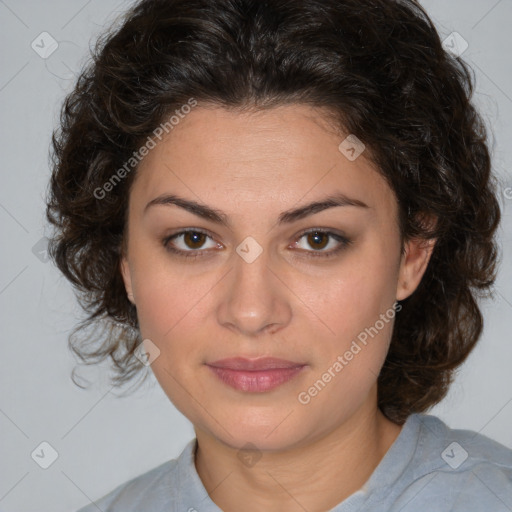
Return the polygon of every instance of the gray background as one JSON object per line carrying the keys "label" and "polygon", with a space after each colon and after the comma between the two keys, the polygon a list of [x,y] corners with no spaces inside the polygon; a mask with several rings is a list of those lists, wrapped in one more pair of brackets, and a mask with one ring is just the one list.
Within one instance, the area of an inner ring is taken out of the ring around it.
{"label": "gray background", "polygon": [[[60,105],[96,36],[131,3],[108,0],[54,0],[50,2],[0,0],[1,48],[0,84],[2,168],[0,196],[0,220],[2,231],[0,278],[0,303],[2,334],[0,417],[1,446],[0,463],[0,511],[73,511],[106,493],[119,484],[179,454],[187,441],[194,435],[191,425],[169,402],[153,377],[132,396],[118,397],[105,378],[105,367],[89,368],[82,373],[95,383],[86,392],[74,386],[69,376],[75,362],[67,348],[67,334],[81,316],[69,284],[44,257],[44,196],[49,175],[48,146]],[[470,45],[462,56],[471,64],[477,75],[476,100],[494,134],[494,168],[501,181],[500,197],[504,216],[500,231],[502,256],[496,300],[484,303],[485,331],[480,343],[460,371],[448,397],[431,411],[453,427],[476,430],[512,448],[512,345],[508,322],[512,314],[512,144],[512,63],[512,0],[427,0],[423,2],[444,38],[456,30]],[[42,469],[30,455],[45,440],[58,452],[58,459],[47,469]],[[57,50],[45,60],[30,45],[45,31],[60,43]]]}

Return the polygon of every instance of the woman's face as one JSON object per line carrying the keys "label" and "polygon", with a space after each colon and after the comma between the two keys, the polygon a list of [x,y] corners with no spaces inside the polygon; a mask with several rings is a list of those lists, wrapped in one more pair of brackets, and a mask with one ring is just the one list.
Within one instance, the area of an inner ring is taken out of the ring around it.
{"label": "woman's face", "polygon": [[[375,409],[376,380],[388,350],[395,314],[393,304],[413,293],[425,267],[424,253],[411,246],[408,257],[401,258],[397,203],[391,189],[366,158],[362,146],[346,141],[327,126],[318,110],[297,104],[254,113],[238,113],[220,108],[196,107],[141,161],[129,200],[127,252],[121,266],[127,290],[134,297],[143,339],[149,339],[148,352],[160,355],[150,364],[160,384],[174,405],[199,429],[236,448],[251,443],[262,449],[283,449],[311,441],[336,429],[363,408]],[[233,357],[252,359],[271,357],[287,360],[294,369],[266,369],[255,373],[228,368],[213,370],[210,364]],[[308,208],[306,206],[334,198],[331,207]],[[342,206],[341,195],[355,204]],[[184,201],[178,206],[170,196]],[[195,210],[184,205],[196,203]]]}

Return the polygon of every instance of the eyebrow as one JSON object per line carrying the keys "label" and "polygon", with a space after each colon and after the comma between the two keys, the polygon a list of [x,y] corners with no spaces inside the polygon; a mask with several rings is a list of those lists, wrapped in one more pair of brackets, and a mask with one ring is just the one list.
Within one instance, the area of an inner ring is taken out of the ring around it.
{"label": "eyebrow", "polygon": [[[299,207],[282,212],[279,216],[278,221],[279,225],[291,223],[324,210],[335,207],[351,206],[369,209],[370,207],[365,203],[357,199],[349,197],[342,193],[336,193],[325,198]],[[174,205],[182,208],[191,213],[202,218],[227,227],[232,227],[227,214],[213,207],[180,197],[174,194],[165,194],[157,197],[148,202],[144,209],[145,214],[150,207],[157,205]]]}

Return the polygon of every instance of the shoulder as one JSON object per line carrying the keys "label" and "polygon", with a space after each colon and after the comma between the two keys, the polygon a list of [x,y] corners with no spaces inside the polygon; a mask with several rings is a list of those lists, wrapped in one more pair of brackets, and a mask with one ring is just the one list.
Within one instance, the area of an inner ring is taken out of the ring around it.
{"label": "shoulder", "polygon": [[478,432],[464,429],[453,429],[448,426],[439,418],[433,415],[420,414],[415,415],[421,424],[418,446],[425,456],[429,452],[435,457],[430,457],[434,463],[438,464],[440,469],[444,469],[448,471],[461,473],[471,471],[484,467],[489,471],[501,472],[508,475],[512,474],[512,449]]}
{"label": "shoulder", "polygon": [[177,494],[173,492],[176,486],[178,478],[177,471],[178,463],[178,459],[173,459],[162,464],[118,486],[101,498],[78,510],[77,512],[96,512],[101,509],[104,512],[127,512],[144,510],[148,512],[159,510],[165,505],[172,502]]}
{"label": "shoulder", "polygon": [[469,512],[489,509],[495,511],[512,511],[512,450],[504,445],[478,432],[462,429],[452,429],[436,416],[423,414],[415,414],[411,421],[419,424],[418,436],[415,454],[407,469],[409,474],[403,490],[405,496],[415,496],[416,505],[429,503],[435,507],[449,504],[453,512]]}

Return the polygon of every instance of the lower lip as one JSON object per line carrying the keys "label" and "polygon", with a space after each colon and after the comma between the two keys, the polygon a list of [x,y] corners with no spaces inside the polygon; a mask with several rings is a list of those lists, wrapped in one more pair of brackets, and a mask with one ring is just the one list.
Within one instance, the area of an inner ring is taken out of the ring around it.
{"label": "lower lip", "polygon": [[248,392],[265,392],[274,389],[290,380],[300,372],[306,366],[255,371],[237,370],[208,366],[218,378],[226,384],[237,390]]}

